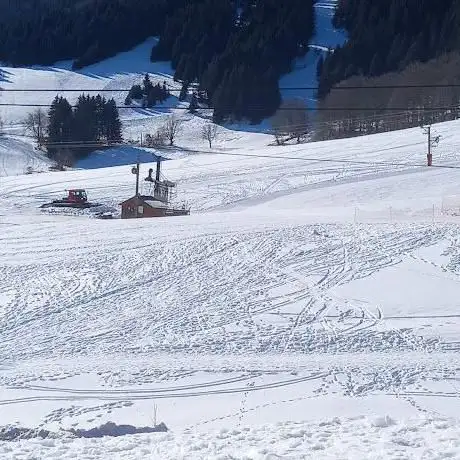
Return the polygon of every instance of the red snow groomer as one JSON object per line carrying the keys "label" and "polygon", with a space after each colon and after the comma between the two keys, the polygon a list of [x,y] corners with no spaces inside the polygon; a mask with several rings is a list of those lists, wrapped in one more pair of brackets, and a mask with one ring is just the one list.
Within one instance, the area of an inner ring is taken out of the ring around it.
{"label": "red snow groomer", "polygon": [[84,189],[71,189],[67,190],[68,196],[61,199],[55,200],[50,203],[48,203],[41,205],[41,208],[56,207],[60,207],[81,208],[79,209],[101,206],[97,203],[92,203],[88,201],[87,194]]}

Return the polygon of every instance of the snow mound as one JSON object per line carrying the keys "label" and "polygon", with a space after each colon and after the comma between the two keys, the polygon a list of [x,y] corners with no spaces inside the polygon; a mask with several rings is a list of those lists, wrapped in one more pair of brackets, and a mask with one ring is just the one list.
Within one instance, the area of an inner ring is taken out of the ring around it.
{"label": "snow mound", "polygon": [[0,427],[0,443],[8,441],[14,441],[32,439],[42,439],[59,438],[58,434],[44,429],[34,429],[11,426],[7,426],[3,427]]}
{"label": "snow mound", "polygon": [[377,417],[371,421],[371,425],[374,427],[379,428],[386,428],[392,426],[396,424],[396,423],[397,422],[387,415],[383,416]]}

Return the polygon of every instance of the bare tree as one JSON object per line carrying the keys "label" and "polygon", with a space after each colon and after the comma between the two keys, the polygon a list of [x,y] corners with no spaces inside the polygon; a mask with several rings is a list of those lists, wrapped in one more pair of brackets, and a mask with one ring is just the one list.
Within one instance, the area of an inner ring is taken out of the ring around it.
{"label": "bare tree", "polygon": [[205,125],[202,128],[201,138],[209,143],[209,148],[212,148],[212,143],[218,136],[218,134],[217,125],[209,123]]}
{"label": "bare tree", "polygon": [[[317,140],[365,135],[414,127],[460,118],[460,54],[456,52],[444,54],[437,58],[423,63],[413,63],[400,71],[389,73],[373,78],[358,76],[352,77],[338,84],[344,91],[332,91],[320,102],[318,114],[320,125],[317,130]],[[362,88],[367,88],[364,98]],[[343,111],[344,106],[349,111]]]}
{"label": "bare tree", "polygon": [[47,117],[45,113],[40,107],[27,115],[24,121],[25,127],[27,132],[31,133],[34,138],[37,142],[38,146],[41,147],[43,143],[47,124]]}
{"label": "bare tree", "polygon": [[309,131],[309,121],[306,104],[302,100],[296,99],[291,99],[283,102],[278,110],[272,118],[271,121],[274,136],[278,145],[284,144],[287,140],[295,138],[298,143]]}
{"label": "bare tree", "polygon": [[174,145],[174,142],[178,133],[180,132],[182,125],[182,120],[178,118],[174,115],[170,115],[168,119],[163,127],[163,131],[166,138],[169,142],[170,146]]}

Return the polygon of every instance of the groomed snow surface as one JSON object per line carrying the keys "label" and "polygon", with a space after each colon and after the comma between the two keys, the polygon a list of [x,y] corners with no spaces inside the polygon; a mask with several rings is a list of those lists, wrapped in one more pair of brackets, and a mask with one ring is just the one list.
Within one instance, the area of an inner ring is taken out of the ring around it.
{"label": "groomed snow surface", "polygon": [[[423,167],[425,139],[420,128],[362,138],[280,147],[269,146],[270,136],[246,134],[245,148],[229,137],[225,147],[164,162],[163,173],[179,185],[177,201],[191,204],[191,216],[159,219],[99,220],[89,213],[40,211],[39,205],[61,195],[66,187],[85,187],[91,199],[112,210],[133,193],[134,179],[129,166],[3,177],[1,181],[0,308],[0,400],[2,426],[51,430],[58,438],[0,442],[0,459],[44,458],[133,459],[148,458],[353,458],[459,458],[459,368],[460,194],[458,190],[459,169]],[[94,429],[109,422],[143,428],[165,422],[169,432],[91,439],[68,439],[68,429]],[[433,128],[443,139],[436,153],[435,165],[458,167],[459,122],[449,122]]]}
{"label": "groomed snow surface", "polygon": [[[70,172],[48,172],[49,163],[23,134],[23,107],[3,111],[6,135],[0,138],[0,433],[28,433],[13,441],[0,441],[0,460],[63,459],[111,460],[152,459],[460,459],[460,311],[460,124],[459,120],[434,126],[433,134],[441,137],[432,168],[425,167],[426,139],[420,129],[336,141],[274,147],[270,135],[222,127],[212,150],[198,137],[207,114],[187,115],[176,147],[159,152],[126,147],[95,153]],[[158,219],[104,220],[94,218],[99,209],[79,212],[42,210],[38,206],[63,195],[65,189],[83,187],[102,210],[120,214],[119,203],[134,193],[133,161],[140,154],[142,177],[146,176],[155,153],[172,159],[163,163],[163,174],[179,184],[174,202],[191,206],[191,216]],[[6,69],[4,88],[124,88],[148,71],[173,85],[168,63],[147,63],[152,40],[134,50],[74,74],[65,63],[49,69]],[[126,137],[136,137],[163,122],[165,109],[122,112]],[[334,2],[324,0],[315,7],[324,20],[315,46],[330,46],[344,38],[326,27]],[[153,427],[164,422],[169,432],[76,439],[71,433],[99,433],[113,426],[113,435]],[[50,94],[2,92],[2,101],[49,103]],[[309,72],[300,66],[296,71],[301,81]],[[294,87],[295,72],[284,80]],[[53,433],[45,440],[37,433]]]}

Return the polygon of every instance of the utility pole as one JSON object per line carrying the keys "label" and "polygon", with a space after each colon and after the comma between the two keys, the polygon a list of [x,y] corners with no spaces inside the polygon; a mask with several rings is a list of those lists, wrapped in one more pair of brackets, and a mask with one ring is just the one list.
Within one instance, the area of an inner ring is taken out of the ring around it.
{"label": "utility pole", "polygon": [[431,143],[431,126],[430,124],[427,128],[428,142],[427,162],[428,167],[429,166],[432,166],[432,162]]}
{"label": "utility pole", "polygon": [[37,138],[38,148],[41,149],[42,145],[41,146],[42,134],[41,125],[42,123],[41,114],[41,109],[39,109],[37,115],[38,113],[38,117],[37,124],[38,122],[37,130],[38,140]]}
{"label": "utility pole", "polygon": [[424,129],[424,135],[425,133],[428,137],[428,141],[427,160],[427,166],[432,166],[432,148],[436,147],[440,140],[440,135],[433,137],[432,138],[431,125],[427,125],[429,126],[422,126],[423,131]]}
{"label": "utility pole", "polygon": [[136,164],[136,166],[133,166],[131,172],[136,175],[136,180],[135,199],[135,216],[137,219],[138,215],[138,200],[137,202],[139,195],[139,182],[140,166],[139,157]]}

